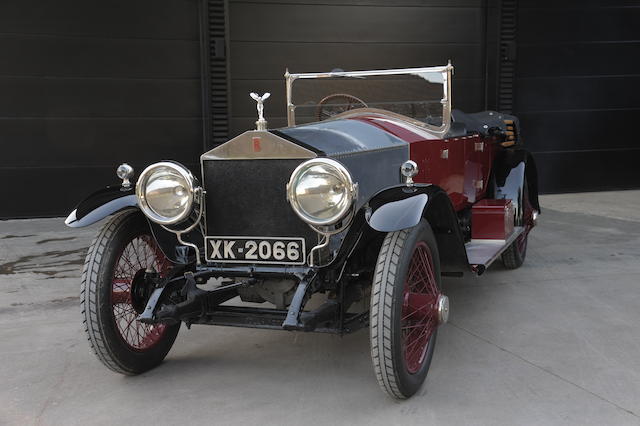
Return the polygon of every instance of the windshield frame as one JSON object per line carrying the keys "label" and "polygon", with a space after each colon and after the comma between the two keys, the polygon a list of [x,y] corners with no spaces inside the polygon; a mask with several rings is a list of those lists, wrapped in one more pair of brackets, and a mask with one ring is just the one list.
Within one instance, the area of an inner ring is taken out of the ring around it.
{"label": "windshield frame", "polygon": [[[414,119],[410,117],[388,111],[388,112],[401,117],[414,124],[424,128],[440,136],[445,135],[449,130],[451,123],[451,78],[454,69],[450,61],[447,65],[431,67],[411,68],[378,70],[358,71],[340,71],[313,73],[291,73],[287,70],[284,74],[286,85],[287,119],[289,128],[296,125],[295,111],[296,107],[293,103],[293,82],[299,79],[314,79],[344,77],[361,77],[376,76],[399,75],[414,75],[422,73],[440,73],[443,81],[443,96],[440,102],[443,106],[442,125],[438,126],[431,125]],[[353,113],[359,111],[358,108],[347,112]]]}

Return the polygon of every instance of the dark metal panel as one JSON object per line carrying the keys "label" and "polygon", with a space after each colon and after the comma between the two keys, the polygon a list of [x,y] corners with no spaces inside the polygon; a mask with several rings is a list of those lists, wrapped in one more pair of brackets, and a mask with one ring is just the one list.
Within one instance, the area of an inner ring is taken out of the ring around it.
{"label": "dark metal panel", "polygon": [[638,158],[640,158],[640,149],[636,149],[563,152],[533,153],[538,170],[540,188],[546,192],[572,192],[640,188],[640,173],[638,173]]}
{"label": "dark metal panel", "polygon": [[[635,122],[640,114],[640,108],[621,111],[619,110],[599,111],[595,112],[590,110],[523,113],[518,114],[521,123],[525,123],[522,129],[528,149],[538,152],[569,151],[601,149],[630,149],[639,147],[637,138],[638,130],[629,123]],[[608,137],[611,133],[614,137]]]}
{"label": "dark metal panel", "polygon": [[148,38],[198,40],[197,11],[196,0],[173,1],[167,0],[113,0],[102,2],[81,0],[33,1],[3,0],[0,4],[0,27],[3,33],[41,35],[118,38]]}
{"label": "dark metal panel", "polygon": [[449,8],[460,7],[477,7],[481,5],[482,0],[395,0],[391,2],[388,0],[300,0],[231,0],[230,3],[267,4],[288,4],[323,5],[343,5],[366,6],[401,7],[409,6],[426,7],[445,7]]}
{"label": "dark metal panel", "polygon": [[200,86],[200,79],[174,80],[140,79],[112,79],[106,78],[88,79],[0,77],[0,117],[97,117],[201,117]]}
{"label": "dark metal panel", "polygon": [[502,0],[500,6],[499,58],[498,77],[498,111],[508,113],[513,112],[514,84],[516,65],[516,57],[517,15],[516,11],[517,7],[517,0]]}
{"label": "dark metal panel", "polygon": [[204,130],[205,135],[204,150],[225,142],[229,136],[229,106],[228,51],[227,4],[226,0],[202,0],[201,4],[202,16],[201,32],[203,53],[202,58],[203,65],[202,70],[202,79],[204,91],[203,98]]}
{"label": "dark metal panel", "polygon": [[[532,78],[526,78],[518,79],[518,98],[516,102],[517,111],[526,112],[581,110],[591,110],[594,115],[593,119],[597,119],[596,110],[619,109],[635,109],[640,107],[640,76],[599,76],[574,78],[570,77]],[[612,136],[611,132],[608,136]]]}
{"label": "dark metal panel", "polygon": [[555,44],[550,43],[530,44],[519,44],[518,78],[539,77],[601,76],[612,75],[640,75],[640,60],[638,60],[638,52],[640,52],[640,40],[601,43],[577,43]]}
{"label": "dark metal panel", "polygon": [[120,0],[104,3],[69,0],[52,2],[44,0],[29,1],[7,0],[0,3],[0,50],[8,60],[0,62],[0,120],[0,140],[4,149],[0,158],[0,176],[4,184],[0,206],[0,218],[65,215],[87,194],[116,181],[114,170],[119,162],[128,161],[138,170],[159,157],[178,159],[195,167],[202,143],[200,68],[197,0],[174,1]]}
{"label": "dark metal panel", "polygon": [[309,42],[328,41],[348,43],[353,42],[395,42],[466,43],[477,40],[482,31],[483,14],[480,8],[450,8],[390,7],[334,5],[278,4],[263,5],[239,3],[232,3],[230,7],[231,27],[231,41],[304,41]]}
{"label": "dark metal panel", "polygon": [[541,192],[579,191],[635,187],[640,186],[640,176],[637,172],[638,151],[634,143],[635,137],[632,123],[640,108],[640,62],[636,53],[640,36],[640,28],[636,23],[640,15],[640,9],[620,0],[602,2],[573,0],[562,2],[519,0],[518,17],[518,47],[515,112],[520,118],[524,139],[537,160]]}
{"label": "dark metal panel", "polygon": [[581,5],[572,5],[572,7],[559,7],[553,5],[531,8],[520,8],[518,12],[521,32],[519,39],[519,43],[548,43],[552,45],[570,42],[606,42],[626,40],[637,40],[639,28],[637,24],[640,20],[640,7],[611,7],[606,1],[595,7],[585,7]]}
{"label": "dark metal panel", "polygon": [[171,79],[196,79],[200,77],[199,44],[197,40],[114,39],[97,39],[74,37],[51,37],[32,35],[0,34],[0,51],[7,60],[0,61],[0,75],[9,76],[36,76],[112,78]]}
{"label": "dark metal panel", "polygon": [[[3,119],[0,128],[0,141],[7,141],[0,156],[0,167],[29,167],[108,166],[114,169],[121,162],[144,164],[161,159],[173,159],[180,162],[196,163],[201,153],[202,123],[201,118],[102,118],[48,118],[25,118]],[[90,175],[84,178],[95,182],[96,187],[105,185],[111,181],[100,182]]]}
{"label": "dark metal panel", "polygon": [[[0,206],[0,218],[19,218],[63,216],[68,215],[79,202],[97,190],[108,185],[118,185],[120,180],[116,178],[114,166],[68,166],[62,165],[58,167],[0,167],[0,181],[4,183],[1,189],[2,199]],[[191,163],[183,164],[195,173],[199,169],[199,165]],[[137,170],[141,170],[143,164],[137,163],[131,163]]]}

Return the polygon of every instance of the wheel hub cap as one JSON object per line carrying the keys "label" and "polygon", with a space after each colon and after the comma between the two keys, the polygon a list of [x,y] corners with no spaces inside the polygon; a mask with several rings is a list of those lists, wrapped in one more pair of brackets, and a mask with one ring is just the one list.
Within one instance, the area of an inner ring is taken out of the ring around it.
{"label": "wheel hub cap", "polygon": [[442,294],[440,294],[436,304],[436,308],[438,321],[439,325],[448,322],[449,314],[449,298]]}

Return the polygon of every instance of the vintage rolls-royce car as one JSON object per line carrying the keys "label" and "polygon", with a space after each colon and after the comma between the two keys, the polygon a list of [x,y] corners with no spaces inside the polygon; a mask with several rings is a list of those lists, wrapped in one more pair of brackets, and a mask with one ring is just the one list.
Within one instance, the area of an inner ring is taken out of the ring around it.
{"label": "vintage rolls-royce car", "polygon": [[67,226],[83,227],[108,217],[88,251],[82,277],[81,301],[88,338],[98,358],[106,367],[123,374],[138,374],[159,365],[175,341],[181,323],[221,325],[297,331],[348,334],[368,326],[373,367],[381,388],[394,398],[410,398],[424,382],[434,353],[438,327],[448,321],[449,301],[441,290],[441,278],[483,273],[497,258],[509,269],[520,267],[525,259],[528,235],[539,214],[536,169],[531,155],[522,147],[518,118],[492,111],[468,114],[452,109],[451,79],[452,64],[436,67],[348,72],[285,74],[288,127],[268,130],[263,111],[267,95],[250,94],[258,106],[257,130],[249,130],[201,155],[200,179],[182,165],[167,159],[147,166],[133,182],[134,170],[125,163],[116,168],[121,183],[100,190],[81,202],[66,219]]}

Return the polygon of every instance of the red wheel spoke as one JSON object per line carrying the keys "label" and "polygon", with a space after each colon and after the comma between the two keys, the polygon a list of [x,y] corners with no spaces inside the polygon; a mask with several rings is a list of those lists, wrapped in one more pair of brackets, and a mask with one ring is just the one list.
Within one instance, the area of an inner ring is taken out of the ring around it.
{"label": "red wheel spoke", "polygon": [[415,247],[407,274],[404,288],[401,318],[401,325],[404,357],[407,370],[411,373],[417,373],[423,364],[429,342],[435,330],[437,322],[436,304],[440,293],[435,275],[432,257],[429,248],[425,242],[421,241]]}
{"label": "red wheel spoke", "polygon": [[112,294],[112,303],[113,305],[124,304],[130,304],[131,302],[131,295],[130,291],[126,290],[124,291],[113,291]]}
{"label": "red wheel spoke", "polygon": [[405,301],[406,309],[403,309],[403,314],[408,313],[402,319],[404,320],[412,316],[418,319],[426,319],[435,315],[435,305],[437,300],[437,296],[431,294],[411,292],[405,294]]}
{"label": "red wheel spoke", "polygon": [[[158,271],[163,277],[169,271],[170,264],[161,251],[153,238],[149,235],[142,235],[132,239],[123,249],[115,264],[112,283],[111,300],[114,322],[122,340],[130,347],[135,350],[142,351],[150,349],[162,339],[166,328],[165,324],[151,325],[137,322],[138,313],[134,307],[133,298],[137,297],[140,303],[140,292],[131,288],[142,284],[134,284],[134,277],[137,281],[140,274],[150,267]],[[142,298],[142,303],[146,302]]]}

